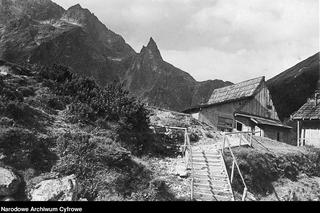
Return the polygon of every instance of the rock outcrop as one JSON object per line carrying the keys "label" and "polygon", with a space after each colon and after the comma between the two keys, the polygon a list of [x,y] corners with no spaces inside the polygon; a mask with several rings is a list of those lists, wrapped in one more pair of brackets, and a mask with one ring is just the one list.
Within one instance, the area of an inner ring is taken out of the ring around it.
{"label": "rock outcrop", "polygon": [[8,168],[0,167],[0,196],[10,196],[14,194],[18,190],[20,182],[21,182],[20,179],[14,172],[11,168],[7,167]]}
{"label": "rock outcrop", "polygon": [[29,199],[32,201],[76,201],[78,192],[78,188],[76,179],[77,178],[73,175],[65,177],[56,179],[54,179],[44,180],[34,186],[29,190],[28,195]]}

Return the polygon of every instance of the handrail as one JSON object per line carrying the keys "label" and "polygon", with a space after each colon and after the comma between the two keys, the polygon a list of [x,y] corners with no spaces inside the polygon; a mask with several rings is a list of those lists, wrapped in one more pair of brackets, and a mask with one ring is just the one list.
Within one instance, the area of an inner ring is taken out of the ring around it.
{"label": "handrail", "polygon": [[[226,132],[225,131],[224,136],[233,135],[240,135],[239,146],[241,146],[241,144],[242,140],[247,141],[252,148],[252,143],[253,135],[257,133],[261,133],[261,131],[249,132],[251,131],[247,131],[245,132]],[[250,138],[251,139],[248,139],[245,137],[248,133]],[[224,141],[222,149],[223,147],[224,149],[225,143],[225,141]]]}
{"label": "handrail", "polygon": [[254,131],[256,132],[250,131],[247,131],[243,132],[225,132],[224,135],[228,135],[243,134],[251,134],[249,133],[253,134],[257,133],[261,133],[261,131]]}
{"label": "handrail", "polygon": [[194,188],[193,184],[194,182],[194,172],[192,156],[192,150],[189,136],[188,132],[188,128],[179,127],[167,126],[156,126],[159,127],[163,127],[167,129],[173,129],[180,130],[184,130],[184,145],[182,145],[183,149],[182,151],[184,155],[186,166],[187,169],[189,167],[189,163],[191,166],[191,185],[190,190],[191,190],[190,194],[191,200],[193,200]]}
{"label": "handrail", "polygon": [[[187,167],[188,167],[190,162],[191,166],[191,185],[190,190],[191,190],[190,194],[190,198],[192,202],[193,201],[194,193],[194,170],[193,163],[192,150],[189,136],[188,132],[188,128],[186,131],[186,141],[187,147],[189,151],[189,153]],[[187,152],[187,149],[186,150]]]}
{"label": "handrail", "polygon": [[[234,178],[234,174],[235,166],[241,178],[242,182],[244,186],[244,189],[242,197],[242,201],[245,201],[245,199],[247,195],[248,189],[242,174],[236,158],[234,154],[230,145],[230,141],[229,140],[226,136],[228,134],[225,134],[224,137],[224,146],[227,139],[228,148],[231,154],[233,160],[232,164],[231,175],[230,180],[232,184]],[[224,147],[222,147],[222,153],[224,153]]]}

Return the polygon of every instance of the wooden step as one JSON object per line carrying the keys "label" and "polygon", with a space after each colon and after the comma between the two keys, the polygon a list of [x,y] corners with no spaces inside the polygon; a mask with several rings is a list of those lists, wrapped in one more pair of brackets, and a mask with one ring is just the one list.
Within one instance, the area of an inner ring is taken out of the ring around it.
{"label": "wooden step", "polygon": [[212,156],[206,156],[196,155],[192,155],[192,158],[197,159],[209,159],[213,160],[217,159],[221,159],[221,156],[220,155]]}
{"label": "wooden step", "polygon": [[192,155],[199,155],[204,156],[202,155],[207,156],[220,156],[220,152],[194,152],[193,150]]}
{"label": "wooden step", "polygon": [[205,171],[203,170],[207,171],[212,172],[212,173],[222,171],[224,172],[223,166],[219,165],[214,166],[200,165],[194,164],[193,167],[193,171],[194,169],[195,173],[197,173],[196,171],[200,170],[201,171]]}
{"label": "wooden step", "polygon": [[205,157],[201,158],[197,157],[198,158],[192,158],[192,161],[203,161],[212,162],[210,161],[215,162],[223,162],[222,158],[203,158]]}
{"label": "wooden step", "polygon": [[232,195],[232,192],[229,190],[219,190],[212,188],[196,188],[195,186],[194,191],[195,192],[201,193],[214,194],[212,195],[227,196]]}
{"label": "wooden step", "polygon": [[203,199],[210,200],[215,201],[213,200],[220,201],[231,201],[233,200],[233,196],[230,194],[229,196],[225,196],[215,195],[208,193],[194,192],[194,197],[196,200],[199,199]]}
{"label": "wooden step", "polygon": [[217,163],[202,161],[195,161],[197,162],[192,162],[193,165],[197,165],[202,164],[206,166],[212,166],[210,167],[219,166],[223,166],[223,162],[215,162]]}
{"label": "wooden step", "polygon": [[197,179],[201,178],[199,179],[204,178],[210,178],[208,179],[213,178],[223,178],[228,179],[228,177],[223,175],[208,175],[194,174],[193,177],[195,178],[199,178]]}
{"label": "wooden step", "polygon": [[223,166],[224,168],[223,163],[214,163],[200,162],[192,162],[192,165],[199,166],[203,165],[201,166],[212,167],[219,167],[223,168]]}
{"label": "wooden step", "polygon": [[203,151],[205,152],[201,151],[196,151],[192,150],[192,154],[198,155],[196,154],[203,155],[220,155],[220,151],[215,152],[211,152]]}
{"label": "wooden step", "polygon": [[[223,186],[211,185],[210,188],[212,188],[214,190],[230,190],[228,191],[232,192],[232,189],[228,186]],[[196,185],[192,186],[195,188],[202,187],[208,187],[208,185],[204,185],[200,184],[202,185]]]}
{"label": "wooden step", "polygon": [[194,178],[194,180],[201,181],[213,181],[217,180],[220,181],[218,180],[223,181],[228,181],[228,178],[224,177],[222,178]]}
{"label": "wooden step", "polygon": [[224,187],[216,187],[212,185],[202,184],[198,184],[194,185],[194,188],[196,189],[203,188],[201,189],[206,189],[219,192],[231,192],[231,189],[227,187],[223,188]]}
{"label": "wooden step", "polygon": [[214,163],[210,162],[212,163],[204,162],[192,162],[193,165],[202,165],[210,167],[221,166],[222,166],[221,163]]}
{"label": "wooden step", "polygon": [[224,181],[224,180],[198,180],[195,179],[194,181],[194,185],[208,185],[219,186],[224,187],[224,186],[228,187],[228,185],[229,185],[227,180]]}
{"label": "wooden step", "polygon": [[194,159],[191,161],[196,162],[200,162],[215,163],[222,163],[222,160],[217,160],[219,159],[214,160],[210,159]]}
{"label": "wooden step", "polygon": [[210,170],[212,171],[206,170],[194,170],[195,172],[193,173],[197,175],[208,176],[212,176],[214,175],[218,176],[222,175],[226,175],[226,173],[222,170],[215,170],[217,171]]}
{"label": "wooden step", "polygon": [[200,169],[196,169],[195,171],[194,169],[194,174],[200,175],[211,176],[215,175],[218,176],[226,175],[226,173],[224,171],[220,170],[209,170],[205,169],[201,170]]}

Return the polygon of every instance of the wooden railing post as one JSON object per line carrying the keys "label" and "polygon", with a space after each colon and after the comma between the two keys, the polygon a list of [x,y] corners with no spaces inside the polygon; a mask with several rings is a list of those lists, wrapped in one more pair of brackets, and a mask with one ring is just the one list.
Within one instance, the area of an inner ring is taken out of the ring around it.
{"label": "wooden railing post", "polygon": [[224,133],[223,141],[221,149],[222,155],[224,155],[224,151],[226,139],[226,135]]}
{"label": "wooden railing post", "polygon": [[230,179],[231,183],[233,182],[234,174],[235,165],[235,161],[233,160],[231,174],[231,179],[230,177],[231,181]]}
{"label": "wooden railing post", "polygon": [[230,185],[233,182],[234,178],[235,169],[237,169],[238,172],[241,179],[242,183],[244,187],[244,189],[242,197],[242,201],[246,201],[245,200],[247,193],[247,186],[245,182],[239,166],[236,158],[234,154],[230,145],[229,139],[227,138],[226,137],[226,133],[224,139],[224,144],[226,139],[227,141],[227,148],[229,149],[231,156],[233,160],[232,165],[232,167],[230,179]]}
{"label": "wooden railing post", "polygon": [[194,187],[193,188],[194,182],[193,177],[191,180],[191,201],[193,201]]}
{"label": "wooden railing post", "polygon": [[245,200],[247,193],[247,187],[245,187],[244,190],[242,198],[242,201],[246,201]]}

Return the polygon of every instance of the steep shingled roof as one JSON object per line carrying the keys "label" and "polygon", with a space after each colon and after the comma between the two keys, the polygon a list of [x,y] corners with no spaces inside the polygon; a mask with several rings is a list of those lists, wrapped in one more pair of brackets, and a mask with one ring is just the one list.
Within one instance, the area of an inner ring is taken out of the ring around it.
{"label": "steep shingled roof", "polygon": [[253,79],[249,80],[233,85],[217,89],[214,90],[207,104],[208,105],[209,105],[228,102],[237,100],[247,98],[254,96],[259,88],[259,87],[264,80],[265,82],[265,77],[260,77]]}
{"label": "steep shingled roof", "polygon": [[293,119],[296,120],[304,120],[302,119],[309,120],[320,120],[320,103],[319,103],[316,105],[314,98],[313,100],[311,99],[306,103],[293,115]]}

